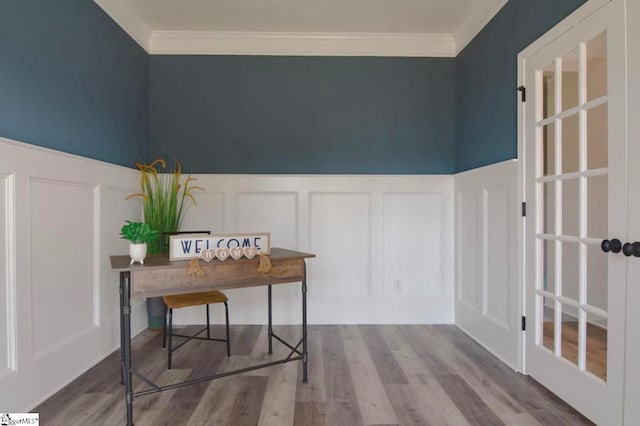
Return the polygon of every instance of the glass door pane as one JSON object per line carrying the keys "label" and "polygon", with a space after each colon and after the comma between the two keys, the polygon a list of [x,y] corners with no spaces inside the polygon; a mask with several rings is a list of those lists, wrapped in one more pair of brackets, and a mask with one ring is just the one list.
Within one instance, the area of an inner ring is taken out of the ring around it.
{"label": "glass door pane", "polygon": [[606,253],[599,250],[602,240],[616,238],[624,242],[632,238],[628,234],[633,196],[634,169],[630,168],[634,144],[628,141],[628,108],[626,64],[625,3],[610,0],[573,23],[559,26],[553,40],[542,39],[531,46],[522,58],[523,82],[530,95],[520,110],[521,116],[524,186],[528,213],[524,220],[524,266],[526,297],[527,326],[524,363],[527,373],[571,404],[597,424],[623,424],[622,396],[625,384],[624,365],[625,355],[625,322],[630,302],[625,296],[633,284],[627,277],[629,263],[622,254]]}
{"label": "glass door pane", "polygon": [[607,272],[607,256],[599,250],[598,242],[608,235],[608,166],[606,66],[606,33],[603,33],[559,56],[550,64],[539,71],[543,87],[537,135],[537,210],[541,216],[536,225],[536,238],[538,242],[537,298],[539,305],[537,323],[538,345],[576,366],[579,371],[606,380]]}

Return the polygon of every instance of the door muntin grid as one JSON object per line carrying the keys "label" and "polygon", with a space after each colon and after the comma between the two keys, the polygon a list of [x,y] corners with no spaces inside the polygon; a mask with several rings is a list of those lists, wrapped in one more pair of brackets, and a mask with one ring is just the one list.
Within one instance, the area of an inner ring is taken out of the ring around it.
{"label": "door muntin grid", "polygon": [[[596,328],[603,328],[606,337],[607,308],[607,257],[598,250],[602,237],[608,235],[607,228],[608,191],[607,122],[606,31],[589,40],[580,44],[549,64],[536,71],[537,98],[535,116],[536,159],[535,163],[536,229],[536,320],[535,342],[575,365],[580,370],[606,380],[606,365],[603,372],[592,366],[589,355],[594,345],[588,336],[602,335]],[[575,342],[575,348],[570,348],[569,339]]]}

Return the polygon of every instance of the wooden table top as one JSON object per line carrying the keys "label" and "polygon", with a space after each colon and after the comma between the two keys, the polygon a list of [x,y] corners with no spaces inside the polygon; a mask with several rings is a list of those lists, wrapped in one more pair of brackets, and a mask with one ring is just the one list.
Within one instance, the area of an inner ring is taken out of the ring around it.
{"label": "wooden table top", "polygon": [[259,272],[260,256],[256,256],[252,259],[242,258],[237,260],[229,259],[222,261],[215,259],[210,262],[200,261],[199,265],[203,276],[196,277],[187,273],[190,260],[170,261],[168,254],[146,256],[144,265],[137,264],[131,265],[129,255],[110,256],[113,271],[131,272],[131,297],[136,298],[162,296],[166,295],[192,293],[211,290],[229,289],[298,282],[306,278],[304,259],[316,257],[315,255],[281,248],[272,248],[270,258],[272,265],[271,271]]}
{"label": "wooden table top", "polygon": [[[159,254],[155,255],[149,255],[145,258],[143,266],[137,263],[130,265],[130,255],[116,255],[110,256],[111,269],[118,272],[125,271],[131,271],[153,269],[185,268],[191,260],[169,261],[169,254]],[[315,258],[315,254],[306,253],[282,248],[272,247],[270,257],[272,261],[300,259]],[[220,264],[232,262],[259,262],[259,256],[256,256],[252,259],[243,258],[236,260],[229,258],[223,262],[217,259],[212,260],[209,264]],[[201,265],[207,265],[203,260]]]}

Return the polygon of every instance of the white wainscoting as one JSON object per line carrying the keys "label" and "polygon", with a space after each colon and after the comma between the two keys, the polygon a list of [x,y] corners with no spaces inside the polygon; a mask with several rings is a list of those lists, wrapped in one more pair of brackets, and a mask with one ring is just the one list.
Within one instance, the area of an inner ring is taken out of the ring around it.
{"label": "white wainscoting", "polygon": [[[110,271],[108,255],[127,253],[127,242],[117,237],[124,220],[141,218],[140,202],[123,198],[138,190],[138,173],[134,170],[0,138],[0,346],[0,411],[18,412],[30,410],[117,348],[119,344],[118,275]],[[199,175],[199,184],[207,189],[197,194],[198,205],[190,208],[182,229],[234,232],[271,231],[272,245],[316,253],[317,258],[308,261],[309,323],[452,323],[454,319],[453,176],[375,176]],[[262,324],[266,322],[266,288],[228,290],[232,324]],[[278,285],[274,287],[274,323],[299,323],[301,315],[300,285]],[[146,328],[146,311],[143,301],[133,301],[133,335]],[[175,323],[203,323],[202,309],[178,309]],[[222,323],[222,312],[214,307],[214,320]]]}
{"label": "white wainscoting", "polygon": [[[29,410],[85,371],[119,346],[118,275],[111,272],[107,255],[127,252],[127,243],[117,237],[124,219],[140,218],[140,202],[123,200],[125,196],[136,191],[138,183],[137,171],[0,138],[0,317],[0,411],[20,412]],[[133,327],[134,334],[146,327],[146,314],[142,300],[134,304]]]}
{"label": "white wainscoting", "polygon": [[456,210],[456,284],[455,323],[468,334],[508,364],[515,368],[518,364],[519,333],[518,300],[519,295],[517,271],[517,223],[519,212],[517,187],[518,177],[517,161],[511,160],[457,174],[455,178]]}
{"label": "white wainscoting", "polygon": [[[270,231],[272,246],[295,249],[316,254],[317,258],[308,260],[308,317],[310,323],[323,324],[366,323],[453,323],[453,176],[372,176],[350,175],[339,176],[295,175],[198,175],[198,183],[207,190],[197,194],[198,205],[188,211],[182,230],[209,230],[218,233]],[[264,324],[267,318],[266,287],[228,291],[231,323]],[[274,285],[274,323],[299,323],[301,316],[300,285]],[[202,307],[177,310],[173,317],[176,324],[199,323],[205,321]],[[223,322],[223,310],[212,308],[214,321]]]}
{"label": "white wainscoting", "polygon": [[[15,339],[15,286],[10,284],[15,282],[14,269],[9,267],[14,259],[9,257],[14,245],[12,238],[13,220],[13,214],[6,208],[0,208],[0,326],[0,380],[10,374],[15,367],[16,344]],[[12,195],[13,179],[12,175],[1,173],[0,178],[0,206],[13,206]]]}

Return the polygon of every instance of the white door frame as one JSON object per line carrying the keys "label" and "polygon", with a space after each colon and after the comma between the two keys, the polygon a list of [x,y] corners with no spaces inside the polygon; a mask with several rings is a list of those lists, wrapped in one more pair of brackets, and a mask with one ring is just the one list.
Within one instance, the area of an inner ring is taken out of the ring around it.
{"label": "white door frame", "polygon": [[[640,276],[640,259],[630,258],[628,263],[627,310],[625,373],[626,377],[625,386],[624,418],[626,424],[633,425],[640,424],[640,405],[638,401],[640,393],[640,331],[640,311],[637,307],[637,303],[640,299],[640,285],[631,278]],[[628,79],[628,117],[634,117],[636,120],[628,120],[628,136],[629,140],[628,153],[630,159],[640,158],[640,144],[638,143],[640,135],[640,124],[637,119],[640,109],[640,83],[637,77],[640,73],[640,55],[637,51],[640,38],[640,27],[636,25],[627,25],[628,75],[636,77]],[[637,212],[640,207],[639,185],[630,183],[628,187],[629,191],[629,202],[628,207],[630,212]],[[629,241],[640,241],[640,223],[636,217],[629,215],[628,222],[628,231]],[[637,23],[640,19],[640,0],[628,1],[627,18],[629,23]],[[631,182],[638,182],[638,172],[636,166],[629,168],[629,177]]]}
{"label": "white door frame", "polygon": [[[517,59],[517,69],[518,87],[525,85],[526,58],[530,57],[600,8],[611,0],[590,0],[576,10],[518,54]],[[518,186],[518,201],[526,203],[525,170],[526,163],[524,142],[525,138],[525,124],[526,102],[521,102],[519,97],[517,105],[517,115],[518,119],[517,128]],[[518,223],[518,289],[519,293],[518,304],[518,311],[520,316],[527,317],[526,306],[526,275],[525,260],[527,255],[525,247],[526,217],[521,217]],[[518,340],[519,352],[518,370],[527,375],[526,352],[526,340],[525,335],[526,331],[522,331]]]}

